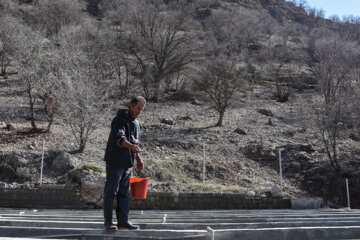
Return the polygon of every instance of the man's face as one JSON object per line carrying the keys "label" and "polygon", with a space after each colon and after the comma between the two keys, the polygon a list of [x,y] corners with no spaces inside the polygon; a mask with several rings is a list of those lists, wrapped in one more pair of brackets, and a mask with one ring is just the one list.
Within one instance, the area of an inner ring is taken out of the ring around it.
{"label": "man's face", "polygon": [[144,105],[139,101],[136,105],[130,104],[129,108],[130,110],[130,114],[132,118],[136,119],[142,112],[144,108]]}

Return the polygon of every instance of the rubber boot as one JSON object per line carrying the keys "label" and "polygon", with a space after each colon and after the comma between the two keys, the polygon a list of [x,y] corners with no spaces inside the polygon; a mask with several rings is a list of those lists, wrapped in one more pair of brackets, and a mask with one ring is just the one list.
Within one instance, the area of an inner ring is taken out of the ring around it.
{"label": "rubber boot", "polygon": [[104,198],[104,203],[103,201],[104,208],[103,206],[104,212],[104,230],[108,232],[113,232],[117,231],[117,226],[114,225],[112,221],[113,204],[113,200],[112,199],[108,199]]}

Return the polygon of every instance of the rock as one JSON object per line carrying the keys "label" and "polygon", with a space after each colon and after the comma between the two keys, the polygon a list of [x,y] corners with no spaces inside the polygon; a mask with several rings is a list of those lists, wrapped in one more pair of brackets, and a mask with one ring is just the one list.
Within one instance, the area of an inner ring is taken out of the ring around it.
{"label": "rock", "polygon": [[274,185],[270,190],[271,196],[275,198],[283,198],[285,197],[285,193],[282,190],[278,185]]}
{"label": "rock", "polygon": [[174,125],[174,120],[171,118],[162,118],[161,120],[161,124],[162,123],[170,125]]}
{"label": "rock", "polygon": [[196,12],[197,12],[198,17],[206,17],[211,15],[211,10],[206,8],[198,8]]}
{"label": "rock", "polygon": [[239,162],[237,165],[239,169],[243,170],[246,169],[245,164],[243,162]]}
{"label": "rock", "polygon": [[30,177],[30,172],[28,168],[22,167],[20,167],[16,169],[16,176],[19,178],[25,179],[29,179]]}
{"label": "rock", "polygon": [[264,109],[259,109],[258,112],[259,113],[263,115],[273,117],[274,116],[272,112],[270,110]]}
{"label": "rock", "polygon": [[190,103],[197,106],[201,106],[202,104],[202,102],[196,99],[195,99]]}
{"label": "rock", "polygon": [[293,137],[295,134],[295,132],[293,131],[286,131],[282,132],[282,134],[289,137]]}
{"label": "rock", "polygon": [[314,152],[315,152],[315,151],[312,146],[308,144],[309,145],[295,144],[285,144],[287,145],[283,145],[278,148],[282,148],[287,151],[301,151],[306,152],[310,154]]}
{"label": "rock", "polygon": [[246,195],[249,197],[254,197],[256,195],[254,191],[247,191]]}
{"label": "rock", "polygon": [[98,207],[102,207],[103,199],[103,193],[106,176],[103,172],[91,170],[87,170],[83,168],[79,168],[71,171],[66,174],[61,180],[62,183],[67,184],[78,184],[80,187],[80,195],[83,200],[87,203],[92,204]]}
{"label": "rock", "polygon": [[7,183],[3,182],[0,182],[0,188],[7,188],[8,187]]}
{"label": "rock", "polygon": [[295,153],[294,158],[293,156],[294,160],[301,162],[309,162],[311,158],[310,157],[307,153],[300,152],[296,152],[298,153]]}
{"label": "rock", "polygon": [[293,161],[290,163],[291,167],[292,167],[296,169],[301,169],[301,163],[296,161]]}
{"label": "rock", "polygon": [[85,176],[81,178],[81,189],[80,193],[82,198],[88,203],[93,204],[98,207],[102,207],[103,197],[103,192],[106,175],[103,173],[91,171],[91,173],[90,174],[86,174]]}
{"label": "rock", "polygon": [[35,150],[35,148],[33,144],[31,144],[27,146],[27,149],[31,150]]}
{"label": "rock", "polygon": [[209,7],[213,9],[216,9],[220,7],[221,5],[221,3],[219,2],[215,2],[209,5]]}
{"label": "rock", "polygon": [[4,122],[0,122],[0,128],[6,128],[6,123]]}
{"label": "rock", "polygon": [[239,128],[236,128],[234,131],[234,132],[239,134],[242,135],[247,135],[247,133],[243,130]]}
{"label": "rock", "polygon": [[29,162],[26,159],[21,156],[17,154],[11,154],[3,156],[4,162],[5,162],[10,165],[13,169],[16,169],[20,167],[24,166]]}
{"label": "rock", "polygon": [[21,188],[26,189],[31,189],[35,186],[32,184],[27,183],[27,184],[22,185]]}
{"label": "rock", "polygon": [[52,169],[61,174],[63,174],[69,171],[70,170],[77,168],[79,166],[79,162],[78,158],[75,157],[66,152],[62,152],[53,160],[52,165]]}
{"label": "rock", "polygon": [[360,141],[360,136],[358,136],[353,133],[349,135],[349,138],[353,140],[354,141]]}
{"label": "rock", "polygon": [[269,150],[270,151],[265,151],[267,152],[263,153],[264,158],[266,158],[268,160],[273,161],[278,159],[278,155],[273,151]]}
{"label": "rock", "polygon": [[14,178],[16,177],[16,173],[13,167],[8,164],[4,162],[0,163],[0,175],[3,179],[3,177],[10,178]]}
{"label": "rock", "polygon": [[7,124],[6,125],[5,129],[11,131],[15,130],[15,128],[13,124],[9,123]]}

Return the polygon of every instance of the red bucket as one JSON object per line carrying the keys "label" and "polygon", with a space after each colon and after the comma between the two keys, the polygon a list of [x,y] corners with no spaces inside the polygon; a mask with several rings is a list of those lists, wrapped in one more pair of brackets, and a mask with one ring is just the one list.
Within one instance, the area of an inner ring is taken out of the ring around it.
{"label": "red bucket", "polygon": [[130,178],[131,192],[131,197],[137,199],[146,199],[147,193],[148,188],[149,178]]}

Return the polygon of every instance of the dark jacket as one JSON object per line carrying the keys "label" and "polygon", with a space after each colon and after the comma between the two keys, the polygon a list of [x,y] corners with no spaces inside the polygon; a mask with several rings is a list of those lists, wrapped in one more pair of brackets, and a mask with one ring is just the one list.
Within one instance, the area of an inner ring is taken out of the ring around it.
{"label": "dark jacket", "polygon": [[127,148],[122,146],[122,141],[126,140],[133,144],[139,144],[140,132],[141,127],[139,121],[132,118],[130,114],[128,109],[120,109],[115,117],[112,121],[111,125],[111,129],[105,153],[104,159],[106,163],[111,165],[125,169],[133,167],[135,157],[135,153],[131,150]]}

